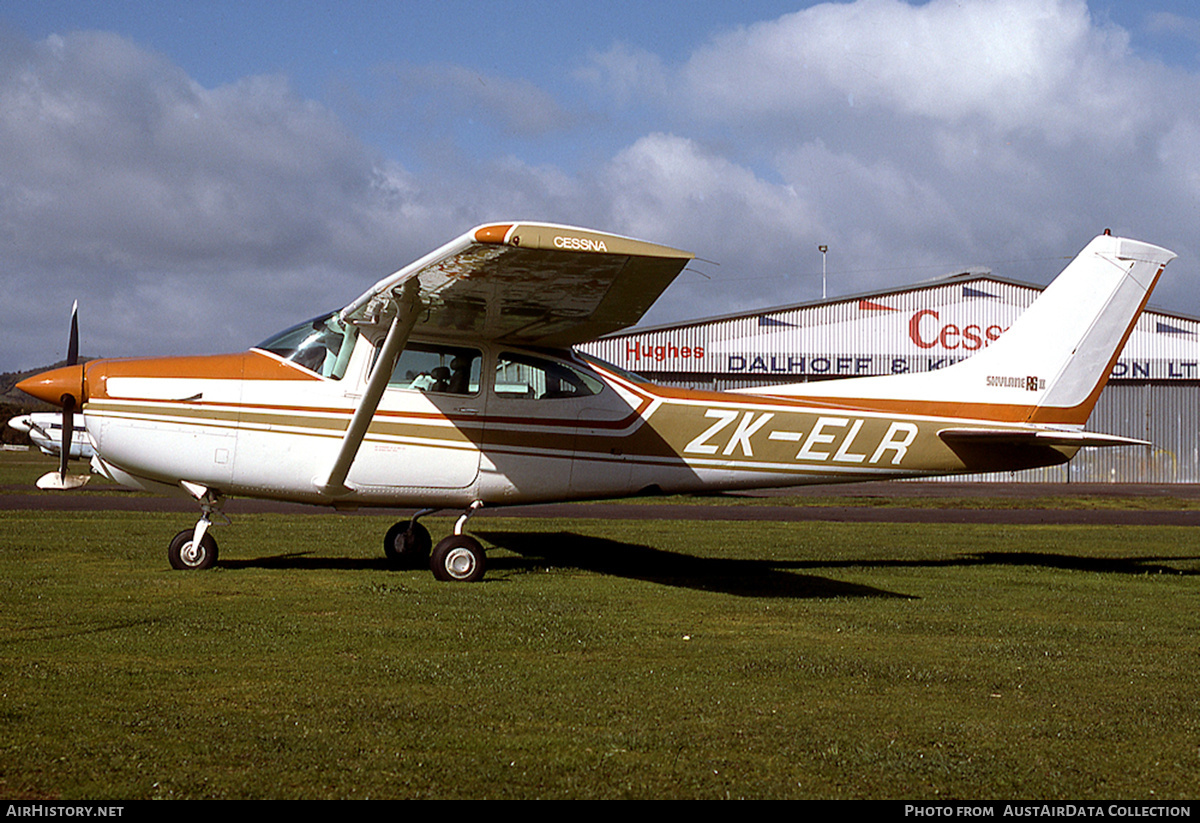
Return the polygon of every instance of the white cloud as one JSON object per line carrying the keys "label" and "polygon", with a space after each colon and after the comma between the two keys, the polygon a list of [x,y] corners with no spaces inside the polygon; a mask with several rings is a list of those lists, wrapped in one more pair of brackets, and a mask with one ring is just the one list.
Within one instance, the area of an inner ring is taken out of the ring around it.
{"label": "white cloud", "polygon": [[32,261],[72,257],[79,261],[105,261],[118,267],[177,266],[188,260],[216,264],[242,258],[249,250],[291,261],[322,244],[329,229],[317,215],[368,190],[374,162],[332,117],[315,105],[294,98],[282,78],[249,78],[233,86],[207,90],[199,87],[163,58],[151,55],[118,38],[102,34],[78,34],[34,44],[19,67],[0,78],[0,163],[3,167],[4,225],[18,241],[18,256]]}
{"label": "white cloud", "polygon": [[634,48],[623,42],[618,42],[606,50],[590,54],[588,63],[576,72],[576,76],[583,82],[596,86],[602,86],[615,100],[624,105],[639,97],[647,97],[664,102],[669,92],[670,78],[660,57],[643,49]]}
{"label": "white cloud", "polygon": [[[18,45],[0,64],[0,237],[5,241],[1,277],[6,295],[25,309],[2,356],[6,368],[49,361],[72,298],[81,299],[87,354],[175,353],[243,348],[289,321],[350,299],[373,281],[467,227],[435,192],[367,147],[322,106],[297,97],[281,76],[249,77],[230,85],[205,90],[164,58],[106,33],[81,33]],[[62,325],[53,349],[45,352],[40,330]],[[20,333],[25,322],[40,332]]]}
{"label": "white cloud", "polygon": [[799,123],[818,128],[823,117],[911,118],[958,126],[986,123],[988,128],[1011,134],[1036,133],[1055,144],[1079,140],[1127,145],[1141,131],[1159,122],[1159,114],[1141,103],[1165,82],[1179,82],[1163,69],[1133,56],[1125,30],[1096,24],[1083,0],[1000,0],[996,2],[937,0],[917,6],[898,0],[858,0],[852,3],[824,4],[717,35],[680,66],[664,68],[649,57],[632,55],[621,45],[594,59],[590,74],[622,96],[640,84],[645,96],[712,122],[736,123],[748,118],[766,128],[782,128]]}
{"label": "white cloud", "polygon": [[[791,186],[769,181],[686,138],[667,134],[650,134],[619,153],[602,171],[599,197],[609,210],[609,225],[617,231],[650,238],[692,251],[716,265],[700,262],[691,266],[712,279],[688,272],[663,297],[650,318],[702,316],[763,304],[764,299],[801,299],[790,294],[797,284],[788,280],[787,272],[796,270],[799,238],[821,235],[826,230],[821,214]],[[745,278],[757,281],[759,288],[746,290]]]}
{"label": "white cloud", "polygon": [[[1200,86],[1196,76],[1135,53],[1127,32],[1092,15],[1083,0],[937,0],[919,5],[891,0],[859,0],[851,3],[829,3],[718,34],[673,66],[615,49],[592,62],[591,78],[612,85],[614,100],[641,90],[641,102],[656,107],[672,131],[724,162],[730,183],[751,173],[759,185],[795,191],[794,214],[820,214],[821,237],[845,250],[863,288],[889,284],[888,268],[906,259],[936,275],[958,265],[995,263],[1003,274],[1045,281],[1057,268],[1045,260],[1075,250],[1107,225],[1184,251],[1162,293],[1181,295],[1187,256],[1200,189],[1195,157],[1200,156]],[[789,226],[800,245],[819,240],[798,220]],[[765,221],[762,238],[779,229],[779,222]]]}
{"label": "white cloud", "polygon": [[[5,244],[0,280],[10,302],[22,308],[0,353],[0,370],[46,363],[61,353],[70,302],[81,299],[84,353],[106,355],[199,353],[242,349],[290,322],[348,302],[379,278],[480,222],[509,218],[602,222],[593,186],[550,165],[531,165],[501,153],[472,159],[452,150],[420,175],[378,154],[323,105],[298,97],[282,76],[254,76],[212,89],[203,88],[168,60],[113,34],[89,32],[16,43],[0,59],[0,238]],[[467,112],[495,132],[545,134],[572,122],[547,94],[524,82],[487,78],[445,66],[407,71],[420,107],[434,98],[447,101],[447,122]]]}
{"label": "white cloud", "polygon": [[693,141],[672,135],[653,134],[639,140],[614,158],[603,177],[613,218],[626,231],[636,231],[651,236],[690,236],[697,240],[717,235],[736,236],[749,226],[755,226],[754,235],[813,220],[802,212],[803,204],[786,187],[765,183],[749,171],[720,156],[705,151]]}

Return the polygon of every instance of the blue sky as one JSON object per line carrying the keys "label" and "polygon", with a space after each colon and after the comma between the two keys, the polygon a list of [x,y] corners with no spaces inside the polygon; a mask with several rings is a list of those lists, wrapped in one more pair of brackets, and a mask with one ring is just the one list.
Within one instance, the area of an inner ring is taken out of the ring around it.
{"label": "blue sky", "polygon": [[816,298],[820,293],[820,243],[827,243],[831,295],[894,286],[980,265],[1016,279],[1047,283],[1069,257],[1105,226],[1178,251],[1154,304],[1199,315],[1197,219],[1200,196],[1200,16],[1189,3],[1016,0],[860,0],[850,3],[272,3],[0,2],[0,282],[14,307],[0,354],[0,371],[37,366],[62,356],[69,303],[79,298],[85,353],[110,356],[243,350],[282,326],[349,301],[375,280],[478,223],[517,218],[581,224],[687,248],[709,262],[682,276],[646,318],[656,323]]}

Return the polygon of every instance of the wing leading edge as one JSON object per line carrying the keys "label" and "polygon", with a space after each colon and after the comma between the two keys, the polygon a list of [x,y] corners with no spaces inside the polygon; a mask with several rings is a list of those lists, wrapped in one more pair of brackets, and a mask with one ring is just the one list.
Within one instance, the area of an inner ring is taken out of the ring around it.
{"label": "wing leading edge", "polygon": [[[694,256],[687,252],[625,237],[570,226],[517,222],[479,226],[382,280],[341,311],[342,318],[381,338],[403,300],[418,300],[420,314],[414,332],[452,332],[490,340],[541,346],[570,346],[635,324]],[[416,289],[403,288],[410,281],[417,281]]]}

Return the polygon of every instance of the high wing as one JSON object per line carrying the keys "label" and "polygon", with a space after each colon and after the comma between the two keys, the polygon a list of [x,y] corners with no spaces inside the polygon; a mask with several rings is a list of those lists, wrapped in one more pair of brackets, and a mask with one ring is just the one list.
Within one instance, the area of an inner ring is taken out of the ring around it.
{"label": "high wing", "polygon": [[510,223],[479,226],[382,280],[340,312],[341,320],[358,326],[381,350],[331,467],[314,478],[314,486],[329,494],[348,493],[345,482],[396,361],[413,330],[455,332],[467,338],[564,347],[627,327],[637,322],[694,255],[630,238],[573,227],[539,223]]}
{"label": "high wing", "polygon": [[637,322],[694,255],[668,247],[581,228],[541,223],[516,222],[479,226],[384,279],[343,309],[341,319],[361,327],[368,334],[380,338],[401,306],[412,302],[419,313],[413,330],[458,332],[468,337],[529,345],[565,347],[622,329]]}

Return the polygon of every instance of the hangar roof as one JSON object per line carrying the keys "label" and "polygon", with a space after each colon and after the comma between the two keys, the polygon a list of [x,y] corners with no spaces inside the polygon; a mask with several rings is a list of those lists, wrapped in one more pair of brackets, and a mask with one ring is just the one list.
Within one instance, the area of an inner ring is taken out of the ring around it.
{"label": "hangar roof", "polygon": [[[581,350],[624,368],[656,375],[722,375],[741,379],[802,380],[926,371],[941,368],[966,358],[994,342],[1037,297],[1044,287],[996,276],[986,269],[974,269],[939,278],[894,288],[653,326],[633,327],[578,346]],[[1200,318],[1149,308],[1140,316],[1112,372],[1116,380],[1200,381]]]}
{"label": "hangar roof", "polygon": [[[920,281],[910,284],[819,299],[786,304],[655,325],[635,326],[596,339],[601,340],[684,328],[727,321],[752,318],[863,300],[882,299],[890,296],[923,291],[953,285],[984,281],[1039,292],[1043,291],[1045,286],[995,275],[987,268],[979,267],[960,272]],[[1161,309],[1149,304],[1145,312],[1200,323],[1200,317]]]}

